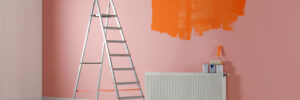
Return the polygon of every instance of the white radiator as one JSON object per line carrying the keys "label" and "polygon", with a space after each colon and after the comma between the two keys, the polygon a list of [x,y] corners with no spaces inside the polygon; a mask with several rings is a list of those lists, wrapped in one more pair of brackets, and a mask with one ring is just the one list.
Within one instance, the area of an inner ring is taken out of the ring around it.
{"label": "white radiator", "polygon": [[146,73],[146,100],[226,100],[226,77],[222,75],[224,74],[222,73],[171,73],[154,73],[150,72],[152,73]]}

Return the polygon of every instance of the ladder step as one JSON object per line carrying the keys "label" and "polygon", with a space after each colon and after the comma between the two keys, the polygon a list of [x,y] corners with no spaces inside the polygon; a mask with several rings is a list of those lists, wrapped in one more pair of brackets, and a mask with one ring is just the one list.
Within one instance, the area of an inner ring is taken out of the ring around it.
{"label": "ladder step", "polygon": [[138,84],[138,82],[119,82],[115,83],[118,85],[123,85],[134,84]]}
{"label": "ladder step", "polygon": [[[120,89],[117,91],[136,91],[140,90],[140,88],[137,88],[133,89]],[[97,91],[108,92],[113,92],[116,90],[114,89],[100,89]],[[76,90],[76,92],[95,92],[98,90]]]}
{"label": "ladder step", "polygon": [[113,68],[113,70],[134,70],[134,68]]}
{"label": "ladder step", "polygon": [[143,96],[130,96],[126,97],[119,97],[120,100],[133,99],[143,98]]}
{"label": "ladder step", "polygon": [[[117,91],[136,91],[141,89],[137,88],[135,89],[120,89]],[[113,89],[101,89],[98,91],[109,92],[113,92],[117,90]]]}
{"label": "ladder step", "polygon": [[120,27],[114,27],[108,26],[103,28],[107,29],[118,30],[123,29]]}
{"label": "ladder step", "polygon": [[[105,14],[101,14],[101,17],[117,17],[117,15],[113,15]],[[95,15],[90,15],[94,17],[99,17],[99,14],[93,14]]]}
{"label": "ladder step", "polygon": [[126,43],[126,41],[124,40],[107,40],[107,42],[112,43]]}
{"label": "ladder step", "polygon": [[130,54],[110,54],[110,56],[130,56]]}
{"label": "ladder step", "polygon": [[117,17],[117,15],[113,15],[105,14],[101,14],[102,17]]}
{"label": "ladder step", "polygon": [[81,64],[102,64],[102,62],[81,62]]}

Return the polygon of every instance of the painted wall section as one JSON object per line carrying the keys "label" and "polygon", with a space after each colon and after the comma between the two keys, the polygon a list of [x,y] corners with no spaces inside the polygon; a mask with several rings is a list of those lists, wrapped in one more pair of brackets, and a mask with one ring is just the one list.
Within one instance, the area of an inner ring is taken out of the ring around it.
{"label": "painted wall section", "polygon": [[0,57],[0,100],[42,100],[42,0],[0,0]]}
{"label": "painted wall section", "polygon": [[[144,72],[201,72],[201,67],[203,63],[207,63],[209,59],[216,59],[216,51],[218,45],[222,45],[225,64],[225,71],[232,74],[228,79],[228,100],[297,100],[300,96],[299,94],[300,90],[298,75],[300,68],[297,63],[299,55],[300,47],[299,43],[300,31],[298,27],[300,15],[298,12],[300,2],[295,0],[248,0],[246,4],[245,15],[239,18],[233,25],[235,31],[212,30],[200,37],[192,37],[190,41],[185,41],[170,37],[167,34],[163,35],[150,30],[152,15],[151,0],[116,0],[116,6],[119,12],[121,24],[123,25],[129,47],[142,84],[144,84]],[[90,9],[93,0],[44,0],[44,37],[43,92],[43,96],[56,97],[72,97],[79,62]],[[97,66],[92,67],[84,67],[83,73],[89,73],[89,75],[83,74],[80,89],[95,89],[98,72]],[[94,29],[91,38],[91,44],[88,45],[89,52],[87,60],[92,61],[99,61],[100,41],[101,36],[99,30]],[[95,98],[96,93],[82,93],[80,97],[90,96]],[[101,99],[111,99],[109,93],[102,93]],[[111,76],[107,73],[103,75],[108,82]],[[109,84],[103,83],[106,88],[112,88]],[[92,28],[99,28],[97,25]]]}
{"label": "painted wall section", "polygon": [[162,33],[166,33],[171,36],[186,40],[190,40],[191,38],[192,28],[197,35],[203,35],[203,32],[213,29],[217,29],[221,28],[224,30],[231,30],[234,28],[230,25],[238,19],[238,16],[244,16],[244,9],[246,0],[152,0],[152,22],[151,29],[155,31]]}

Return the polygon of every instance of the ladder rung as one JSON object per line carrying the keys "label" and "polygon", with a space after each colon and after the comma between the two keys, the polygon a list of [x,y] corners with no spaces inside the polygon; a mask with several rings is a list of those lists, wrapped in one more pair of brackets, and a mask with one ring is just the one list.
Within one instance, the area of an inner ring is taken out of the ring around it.
{"label": "ladder rung", "polygon": [[[117,91],[133,91],[142,90],[140,88],[137,88],[133,89],[120,89]],[[114,89],[100,89],[97,91],[108,92],[113,92],[116,90]],[[98,90],[76,90],[76,92],[95,92]]]}
{"label": "ladder rung", "polygon": [[117,17],[117,15],[113,15],[105,14],[101,14],[102,17]]}
{"label": "ladder rung", "polygon": [[107,42],[112,43],[126,43],[126,41],[124,40],[107,40]]}
{"label": "ladder rung", "polygon": [[134,70],[134,68],[113,68],[113,70]]}
{"label": "ladder rung", "polygon": [[110,56],[130,56],[130,54],[110,54]]}
{"label": "ladder rung", "polygon": [[103,28],[108,29],[119,30],[123,28],[119,27],[114,27],[108,26]]}
{"label": "ladder rung", "polygon": [[81,62],[81,64],[103,64],[100,62]]}
{"label": "ladder rung", "polygon": [[[120,89],[117,91],[136,91],[141,89],[137,88],[135,89]],[[101,89],[98,91],[109,92],[114,92],[116,90],[114,89]]]}
{"label": "ladder rung", "polygon": [[118,85],[123,85],[134,84],[138,84],[138,82],[119,82],[115,83]]}
{"label": "ladder rung", "polygon": [[[117,17],[117,15],[113,15],[105,14],[101,14],[101,17]],[[93,14],[95,15],[90,15],[94,17],[99,17],[99,14]]]}
{"label": "ladder rung", "polygon": [[143,98],[143,96],[129,96],[127,97],[119,97],[120,100],[130,99],[134,99]]}

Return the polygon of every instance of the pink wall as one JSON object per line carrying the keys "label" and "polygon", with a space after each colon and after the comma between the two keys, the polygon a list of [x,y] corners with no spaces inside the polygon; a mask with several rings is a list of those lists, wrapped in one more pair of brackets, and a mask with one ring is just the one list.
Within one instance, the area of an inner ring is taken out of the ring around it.
{"label": "pink wall", "polygon": [[[228,84],[228,100],[298,100],[300,97],[300,82],[297,74],[300,69],[297,63],[300,56],[300,38],[300,31],[298,27],[300,22],[299,5],[300,1],[292,0],[248,0],[246,6],[246,16],[240,17],[234,25],[234,31],[229,31],[215,30],[207,32],[201,37],[195,36],[189,41],[180,40],[176,38],[172,38],[165,34],[161,34],[150,30],[151,20],[151,0],[115,0],[121,22],[124,27],[129,46],[133,56],[134,63],[137,67],[138,75],[141,79],[142,85],[144,82],[144,72],[200,72],[202,63],[215,58],[216,45],[224,45],[225,61],[226,71],[233,75],[229,77]],[[44,24],[43,81],[43,96],[64,97],[71,97],[72,95],[79,61],[90,8],[92,0],[44,0]],[[84,72],[89,72],[89,75],[83,74],[81,85],[80,89],[92,89],[96,87],[97,66],[92,67],[84,67]],[[89,52],[96,52],[100,43],[100,34],[95,34],[96,30],[93,30]],[[89,53],[89,60],[94,61],[99,60],[98,53]],[[95,94],[82,93],[81,97],[95,96]],[[108,73],[103,73],[108,81],[111,77]],[[108,99],[110,94],[105,93],[103,98]],[[106,81],[105,88],[110,88],[110,87]]]}

